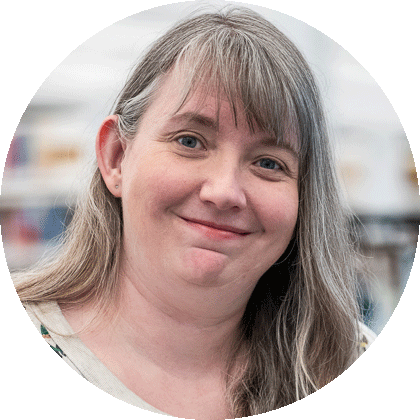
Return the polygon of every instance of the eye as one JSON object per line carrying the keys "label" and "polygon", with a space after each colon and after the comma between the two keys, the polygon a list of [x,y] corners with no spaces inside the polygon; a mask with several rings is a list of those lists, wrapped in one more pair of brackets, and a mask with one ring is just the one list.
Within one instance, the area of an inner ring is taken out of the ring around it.
{"label": "eye", "polygon": [[278,170],[282,169],[280,165],[275,161],[271,159],[267,158],[262,158],[257,162],[257,166],[258,166],[264,169],[274,170]]}
{"label": "eye", "polygon": [[191,149],[202,149],[204,148],[201,142],[196,138],[192,136],[184,136],[177,139],[178,143],[182,144],[181,145]]}

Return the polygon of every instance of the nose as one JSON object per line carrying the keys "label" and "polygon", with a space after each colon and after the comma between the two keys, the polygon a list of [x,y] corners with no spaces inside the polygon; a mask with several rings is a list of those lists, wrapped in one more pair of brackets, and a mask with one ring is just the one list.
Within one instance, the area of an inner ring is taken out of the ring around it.
{"label": "nose", "polygon": [[207,172],[205,179],[201,187],[200,194],[200,198],[203,202],[212,203],[218,210],[241,209],[245,209],[247,202],[246,195],[240,179],[240,171],[230,165],[219,165]]}

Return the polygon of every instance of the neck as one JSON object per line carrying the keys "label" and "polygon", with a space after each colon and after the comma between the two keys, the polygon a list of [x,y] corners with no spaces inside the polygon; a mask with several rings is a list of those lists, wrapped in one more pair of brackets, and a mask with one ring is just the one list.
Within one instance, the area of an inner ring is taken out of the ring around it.
{"label": "neck", "polygon": [[[192,378],[224,372],[230,352],[238,337],[239,324],[249,297],[246,293],[239,298],[233,291],[220,288],[206,288],[192,286],[178,293],[153,293],[139,281],[133,281],[124,272],[121,276],[121,292],[117,310],[105,319],[98,318],[89,330],[89,321],[95,318],[95,310],[89,307],[77,308],[62,307],[64,314],[75,332],[81,331],[80,337],[103,360],[112,354],[129,354],[131,362],[137,359],[146,360],[168,374]],[[101,353],[105,348],[107,353]]]}
{"label": "neck", "polygon": [[[177,300],[175,295],[170,299],[158,298],[151,292],[126,278],[123,284],[119,314],[116,322],[118,333],[125,343],[134,352],[146,358],[166,371],[178,375],[184,373],[201,375],[205,372],[224,368],[229,353],[237,337],[239,323],[244,311],[222,308],[216,296],[220,296],[220,291],[214,290],[194,290],[181,300]],[[189,305],[184,300],[195,302],[195,305]]]}

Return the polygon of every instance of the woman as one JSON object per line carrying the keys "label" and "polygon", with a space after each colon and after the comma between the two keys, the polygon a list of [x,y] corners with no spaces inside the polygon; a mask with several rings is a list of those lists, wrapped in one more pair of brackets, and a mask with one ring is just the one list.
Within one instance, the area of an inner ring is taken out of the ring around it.
{"label": "woman", "polygon": [[144,408],[181,417],[201,419],[222,419],[263,413],[297,401],[333,380],[357,359],[372,334],[360,324],[356,296],[354,254],[334,172],[318,90],[307,64],[291,42],[269,22],[246,9],[236,9],[217,14],[205,14],[182,22],[153,44],[126,84],[111,115],[101,124],[96,141],[97,165],[88,194],[81,199],[58,255],[30,271],[16,275],[16,289],[31,318],[55,350],[88,380],[118,398]]}

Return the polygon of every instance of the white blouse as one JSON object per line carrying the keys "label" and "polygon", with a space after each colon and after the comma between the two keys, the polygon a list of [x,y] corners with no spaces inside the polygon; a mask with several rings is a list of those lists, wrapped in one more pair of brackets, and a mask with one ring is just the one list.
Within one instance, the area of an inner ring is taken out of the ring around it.
{"label": "white blouse", "polygon": [[[42,336],[54,351],[69,365],[88,381],[102,390],[115,397],[130,404],[149,411],[161,414],[167,414],[157,409],[144,401],[129,389],[111,372],[75,334],[62,313],[58,304],[53,302],[38,304],[24,304],[25,308],[32,321]],[[361,353],[365,351],[377,336],[367,327],[363,325],[361,326],[362,336],[360,342]]]}

